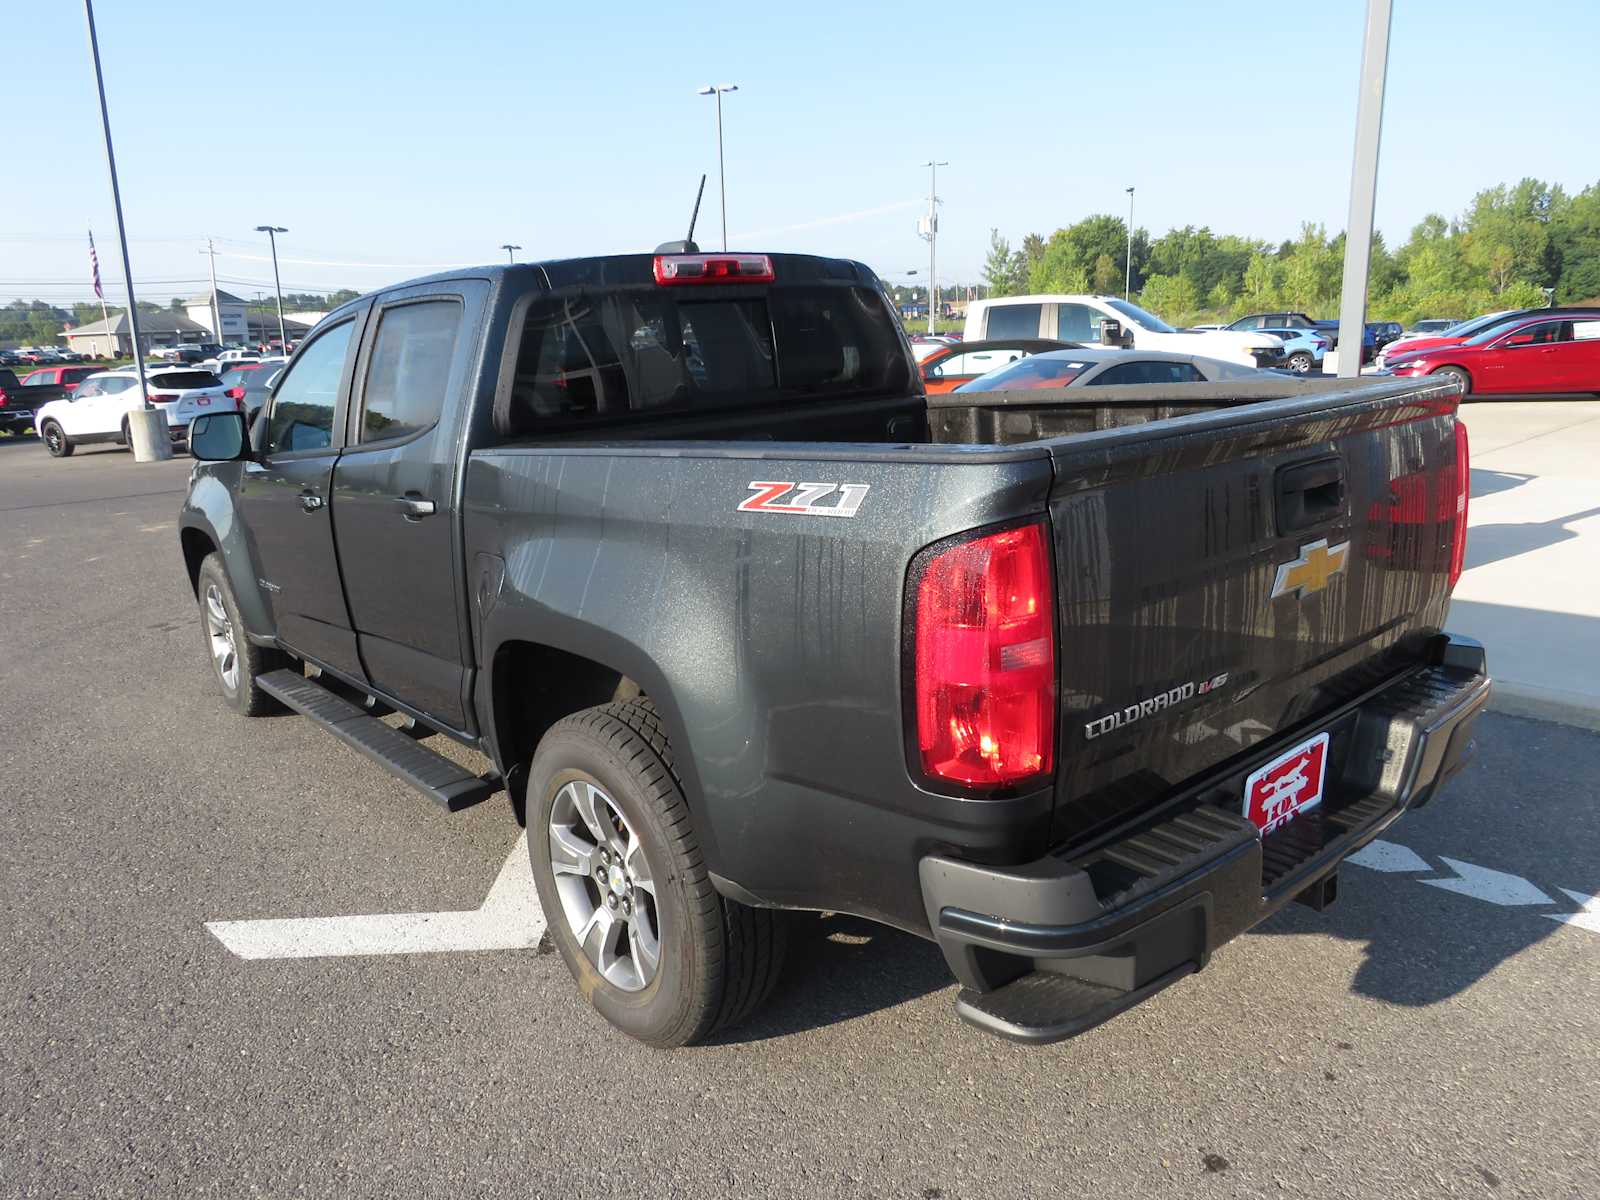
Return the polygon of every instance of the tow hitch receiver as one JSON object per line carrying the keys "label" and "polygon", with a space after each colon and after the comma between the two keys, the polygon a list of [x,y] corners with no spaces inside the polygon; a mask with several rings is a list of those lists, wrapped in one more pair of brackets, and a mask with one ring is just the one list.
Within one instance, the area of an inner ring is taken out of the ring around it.
{"label": "tow hitch receiver", "polygon": [[1333,872],[1320,879],[1298,893],[1294,898],[1297,903],[1303,904],[1319,912],[1324,911],[1335,903],[1338,893],[1338,872]]}

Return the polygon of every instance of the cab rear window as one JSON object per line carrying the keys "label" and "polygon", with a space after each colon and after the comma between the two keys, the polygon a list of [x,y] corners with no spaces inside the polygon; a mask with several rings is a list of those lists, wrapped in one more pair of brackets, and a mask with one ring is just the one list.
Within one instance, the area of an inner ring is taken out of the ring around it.
{"label": "cab rear window", "polygon": [[752,295],[720,287],[715,295],[682,295],[674,290],[633,288],[533,301],[525,314],[513,378],[495,406],[498,433],[510,437],[596,429],[654,417],[805,402],[809,399],[904,394],[913,384],[893,317],[878,292],[857,286],[766,288]]}

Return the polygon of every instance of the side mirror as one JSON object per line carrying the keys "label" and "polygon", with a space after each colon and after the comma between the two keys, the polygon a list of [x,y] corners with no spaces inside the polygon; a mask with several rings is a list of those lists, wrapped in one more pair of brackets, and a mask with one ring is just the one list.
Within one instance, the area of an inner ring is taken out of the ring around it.
{"label": "side mirror", "polygon": [[1101,323],[1100,330],[1100,342],[1103,346],[1120,348],[1122,344],[1122,328],[1119,321],[1109,318],[1104,318]]}
{"label": "side mirror", "polygon": [[202,415],[193,419],[189,432],[189,446],[192,457],[201,461],[234,461],[247,457],[248,443],[245,417],[240,412]]}

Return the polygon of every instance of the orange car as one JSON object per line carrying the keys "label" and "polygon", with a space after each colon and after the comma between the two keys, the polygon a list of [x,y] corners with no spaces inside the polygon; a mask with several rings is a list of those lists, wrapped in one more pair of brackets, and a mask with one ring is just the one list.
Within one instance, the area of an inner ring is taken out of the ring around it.
{"label": "orange car", "polygon": [[1035,338],[1013,338],[950,344],[935,351],[921,361],[920,367],[928,394],[946,393],[992,370],[1040,352],[1080,348],[1077,343]]}

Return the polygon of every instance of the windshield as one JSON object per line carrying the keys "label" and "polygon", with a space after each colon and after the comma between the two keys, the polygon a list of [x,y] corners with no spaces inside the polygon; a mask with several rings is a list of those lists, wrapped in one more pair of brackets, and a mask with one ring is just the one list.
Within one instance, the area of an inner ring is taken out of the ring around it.
{"label": "windshield", "polygon": [[1155,315],[1127,301],[1116,299],[1110,299],[1106,303],[1112,308],[1147,330],[1158,333],[1173,333],[1178,331]]}
{"label": "windshield", "polygon": [[1064,387],[1094,364],[1081,357],[1068,352],[1039,354],[1007,365],[990,372],[955,389],[959,393],[1015,389],[1019,390]]}

